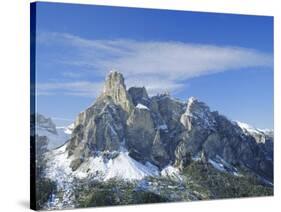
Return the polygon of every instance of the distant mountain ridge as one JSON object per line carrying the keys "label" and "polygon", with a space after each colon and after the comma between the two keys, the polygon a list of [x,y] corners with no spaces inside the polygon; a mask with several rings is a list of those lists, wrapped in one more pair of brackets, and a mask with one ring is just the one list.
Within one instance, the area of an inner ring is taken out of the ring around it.
{"label": "distant mountain ridge", "polygon": [[74,125],[75,124],[71,124],[68,126],[58,127],[52,120],[51,118],[48,118],[41,114],[37,113],[33,116],[35,116],[35,124],[34,131],[37,136],[46,137],[47,139],[47,148],[50,150],[54,149],[62,145],[67,141],[68,141],[72,132]]}
{"label": "distant mountain ridge", "polygon": [[[162,171],[172,166],[173,173],[179,173],[194,160],[204,160],[217,167],[221,166],[220,171],[228,171],[235,174],[239,168],[245,169],[269,182],[273,182],[273,133],[249,130],[239,123],[231,121],[217,112],[210,111],[209,107],[204,103],[191,96],[186,103],[177,100],[166,94],[149,97],[145,87],[131,87],[127,91],[124,78],[120,72],[112,71],[107,77],[103,91],[93,104],[84,111],[80,113],[74,122],[73,131],[70,138],[66,144],[63,153],[72,171],[86,177],[92,176],[101,179],[109,179],[111,171],[111,176],[127,179],[140,179],[139,176],[160,175]],[[116,163],[126,159],[126,164],[133,164],[135,171],[141,173],[138,177],[130,177],[117,171],[113,174],[114,165],[120,166]],[[99,171],[96,167],[100,167]]]}

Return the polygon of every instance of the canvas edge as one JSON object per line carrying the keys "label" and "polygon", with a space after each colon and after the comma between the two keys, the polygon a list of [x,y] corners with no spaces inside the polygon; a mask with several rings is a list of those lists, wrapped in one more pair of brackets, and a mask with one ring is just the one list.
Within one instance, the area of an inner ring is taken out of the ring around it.
{"label": "canvas edge", "polygon": [[36,65],[36,2],[32,2],[34,3],[30,3],[30,209],[35,210],[37,210],[36,203],[36,158],[35,131],[35,116],[32,114],[35,114],[36,110],[35,95],[35,77],[36,69],[35,71]]}

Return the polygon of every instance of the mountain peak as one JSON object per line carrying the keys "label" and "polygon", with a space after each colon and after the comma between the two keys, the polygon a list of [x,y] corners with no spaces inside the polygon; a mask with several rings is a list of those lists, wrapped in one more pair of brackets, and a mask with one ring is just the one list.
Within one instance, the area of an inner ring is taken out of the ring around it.
{"label": "mountain peak", "polygon": [[199,101],[194,97],[192,96],[188,98],[187,103],[187,111],[189,111],[193,104]]}
{"label": "mountain peak", "polygon": [[125,81],[123,76],[122,73],[118,72],[118,71],[114,69],[110,71],[106,78],[106,81],[104,87],[102,96],[107,96],[111,97],[115,104],[120,105],[125,111],[129,112],[132,110],[133,106],[133,104],[129,94],[128,93],[126,89]]}
{"label": "mountain peak", "polygon": [[146,105],[148,104],[149,97],[145,87],[132,87],[128,89],[128,92],[130,95],[135,106],[136,105],[139,103]]}
{"label": "mountain peak", "polygon": [[208,106],[203,102],[199,101],[198,99],[194,97],[190,97],[189,99],[188,97],[187,104],[187,108],[185,114],[198,113],[203,113],[210,112],[210,110]]}
{"label": "mountain peak", "polygon": [[196,98],[192,96],[188,98],[188,104],[192,104],[193,102],[198,101],[197,98]]}
{"label": "mountain peak", "polygon": [[124,78],[122,74],[123,73],[121,73],[116,70],[111,70],[107,76],[106,79],[106,81],[104,89],[104,93],[109,92],[114,89],[119,88],[117,87],[122,87],[123,89],[127,89],[126,88],[124,81]]}

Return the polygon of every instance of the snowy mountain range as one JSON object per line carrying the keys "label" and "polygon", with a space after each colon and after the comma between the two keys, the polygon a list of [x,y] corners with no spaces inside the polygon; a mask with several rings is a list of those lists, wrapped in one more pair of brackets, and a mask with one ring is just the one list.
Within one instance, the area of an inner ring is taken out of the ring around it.
{"label": "snowy mountain range", "polygon": [[35,124],[36,128],[35,129],[35,133],[39,136],[46,136],[48,139],[48,149],[51,150],[56,148],[60,146],[66,142],[70,138],[74,125],[75,124],[71,124],[68,126],[57,127],[54,123],[51,118],[47,118],[42,115],[37,113],[35,116],[36,123]]}
{"label": "snowy mountain range", "polygon": [[[71,190],[75,179],[104,182],[114,179],[132,182],[141,182],[145,179],[168,179],[178,182],[184,182],[186,178],[183,173],[196,161],[212,167],[218,172],[227,174],[234,177],[242,177],[246,173],[259,179],[261,183],[269,186],[273,186],[273,131],[257,129],[243,123],[232,121],[215,111],[211,111],[207,105],[191,96],[186,102],[182,102],[166,94],[149,97],[144,87],[133,87],[126,89],[124,77],[120,72],[112,71],[107,77],[103,91],[91,106],[79,114],[73,124],[67,127],[56,127],[50,119],[38,115],[36,133],[40,136],[46,136],[49,141],[48,147],[50,151],[46,152],[46,177],[55,182],[60,190]],[[69,206],[70,196],[65,204]]]}

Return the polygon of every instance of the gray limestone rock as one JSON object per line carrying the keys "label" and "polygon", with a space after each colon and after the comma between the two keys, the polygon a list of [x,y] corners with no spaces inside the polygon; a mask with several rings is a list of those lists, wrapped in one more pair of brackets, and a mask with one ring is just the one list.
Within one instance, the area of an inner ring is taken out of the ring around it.
{"label": "gray limestone rock", "polygon": [[127,145],[132,157],[141,160],[145,161],[150,159],[151,149],[156,132],[155,129],[152,117],[150,111],[146,109],[136,108],[135,108],[130,115],[127,121],[126,141],[126,145]]}
{"label": "gray limestone rock", "polygon": [[129,113],[131,112],[133,108],[133,104],[131,98],[126,89],[125,83],[124,82],[124,78],[122,74],[116,71],[111,71],[109,75],[107,77],[102,95],[103,96],[110,96],[115,104],[120,105],[123,109]]}

